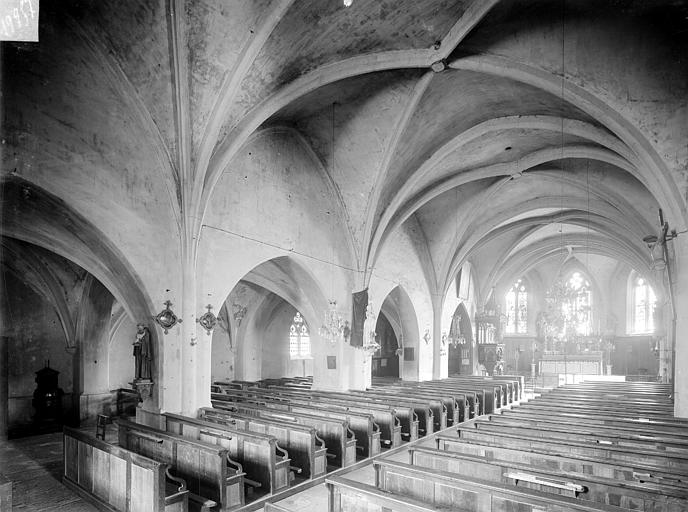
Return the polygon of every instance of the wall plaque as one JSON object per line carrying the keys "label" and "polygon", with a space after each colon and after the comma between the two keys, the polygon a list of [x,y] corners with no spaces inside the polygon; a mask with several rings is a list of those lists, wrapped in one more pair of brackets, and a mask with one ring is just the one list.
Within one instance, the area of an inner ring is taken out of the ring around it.
{"label": "wall plaque", "polygon": [[414,361],[415,356],[413,347],[409,347],[411,348],[404,348],[404,361]]}
{"label": "wall plaque", "polygon": [[336,369],[336,356],[327,356],[327,369]]}

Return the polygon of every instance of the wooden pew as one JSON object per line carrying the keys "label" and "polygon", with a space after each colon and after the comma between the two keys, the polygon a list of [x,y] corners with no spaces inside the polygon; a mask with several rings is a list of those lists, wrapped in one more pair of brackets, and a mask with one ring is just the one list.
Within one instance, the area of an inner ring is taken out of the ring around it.
{"label": "wooden pew", "polygon": [[[470,410],[469,399],[466,392],[459,392],[452,390],[437,390],[420,386],[415,387],[409,386],[388,385],[386,386],[374,386],[368,389],[373,392],[390,390],[417,398],[433,398],[442,401],[446,410],[446,426],[454,426],[466,420],[470,419]],[[432,409],[435,416],[435,430],[443,430],[442,420],[437,420],[439,410]]]}
{"label": "wooden pew", "polygon": [[324,440],[327,448],[327,456],[331,463],[340,467],[346,467],[356,463],[356,441],[354,433],[349,428],[348,421],[309,414],[299,414],[291,412],[266,409],[259,404],[247,402],[234,402],[227,399],[213,401],[214,408],[238,412],[244,414],[272,420],[309,426],[315,428],[318,436]]}
{"label": "wooden pew", "polygon": [[[378,421],[386,440],[390,441],[390,446],[399,446],[402,437],[410,441],[418,440],[418,431],[419,419],[412,406],[397,403],[391,404],[385,400],[363,395],[354,395],[348,392],[316,391],[311,390],[307,392],[311,399],[326,399],[325,403],[343,407],[351,407],[370,411],[374,415],[376,422]],[[395,417],[388,417],[386,413],[390,413]]]}
{"label": "wooden pew", "polygon": [[501,461],[483,457],[449,452],[430,448],[414,447],[409,450],[409,461],[411,465],[449,472],[458,475],[473,476],[481,479],[534,489],[555,494],[560,494],[598,503],[607,503],[633,510],[660,512],[677,512],[688,509],[688,490],[681,490],[652,483],[623,482],[570,471],[564,471],[551,468],[541,469],[534,468],[529,464]]}
{"label": "wooden pew", "polygon": [[499,400],[500,407],[508,405],[515,401],[517,382],[510,380],[503,380],[492,377],[464,376],[458,376],[436,381],[437,382],[448,385],[471,383],[477,383],[481,385],[492,385],[500,387],[500,402]]}
{"label": "wooden pew", "polygon": [[418,388],[374,387],[359,393],[369,393],[377,395],[383,394],[389,397],[392,403],[396,401],[398,397],[406,398],[428,403],[433,415],[433,432],[446,429],[449,421],[453,421],[456,404],[454,397],[447,393],[445,396],[438,396],[437,394],[424,391]]}
{"label": "wooden pew", "polygon": [[191,493],[212,500],[218,504],[223,511],[233,510],[245,505],[244,482],[245,474],[241,465],[230,459],[226,448],[204,442],[188,439],[178,435],[122,419],[118,421],[119,433],[119,445],[126,449],[170,465],[175,474],[185,479]]}
{"label": "wooden pew", "polygon": [[517,432],[506,432],[498,427],[481,429],[459,427],[458,432],[460,437],[469,441],[478,440],[499,443],[506,443],[511,445],[539,451],[540,448],[556,451],[561,454],[572,453],[592,458],[603,458],[607,460],[630,464],[634,464],[641,458],[644,465],[651,466],[655,468],[664,468],[688,476],[688,459],[668,453],[659,452],[655,450],[635,448],[631,449],[599,443],[594,440],[565,440],[539,436],[524,429]]}
{"label": "wooden pew", "polygon": [[233,428],[221,424],[169,413],[163,413],[167,432],[179,435],[187,438],[221,446],[228,449],[230,456],[241,464],[245,473],[244,481],[254,488],[259,488],[264,492],[274,494],[289,488],[291,480],[290,475],[290,466],[291,460],[288,453],[279,446],[274,436],[251,432]]}
{"label": "wooden pew", "polygon": [[585,417],[592,416],[599,419],[612,420],[636,421],[640,423],[645,423],[657,425],[664,425],[685,426],[687,420],[668,416],[656,416],[639,412],[629,411],[614,412],[606,411],[594,411],[593,415],[590,409],[570,408],[559,405],[545,404],[537,404],[535,400],[534,401],[519,405],[518,409],[530,412],[549,414],[568,415],[577,415]]}
{"label": "wooden pew", "polygon": [[304,478],[315,478],[326,473],[327,462],[326,457],[326,446],[324,441],[318,437],[315,428],[282,421],[264,419],[238,413],[211,408],[200,408],[199,413],[199,418],[206,421],[222,424],[234,428],[271,435],[275,437],[280,445],[286,448],[292,460],[293,466],[297,467]]}
{"label": "wooden pew", "polygon": [[638,463],[633,465],[598,459],[587,458],[571,453],[549,453],[543,450],[533,451],[520,448],[515,445],[501,446],[477,442],[468,442],[452,435],[439,435],[436,439],[436,447],[440,450],[469,455],[483,457],[489,460],[520,463],[528,465],[535,469],[548,470],[586,474],[604,479],[632,482],[653,482],[665,486],[684,489],[686,479],[667,470],[643,467]]}
{"label": "wooden pew", "polygon": [[523,421],[550,422],[565,423],[573,426],[590,427],[596,426],[614,429],[621,431],[630,431],[649,435],[666,436],[671,436],[679,438],[688,438],[688,429],[685,425],[669,424],[660,424],[656,421],[644,421],[628,419],[604,419],[595,415],[558,412],[536,413],[532,411],[519,410],[520,408],[500,411],[498,416],[515,421]]}
{"label": "wooden pew", "polygon": [[116,390],[116,408],[117,416],[127,415],[134,416],[136,412],[136,407],[139,402],[139,395],[136,390],[124,388],[120,388]]}
{"label": "wooden pew", "polygon": [[160,462],[117,446],[106,443],[75,429],[64,427],[64,468],[63,483],[78,494],[100,508],[125,512],[144,510],[155,512],[186,512],[188,508],[188,492],[184,480],[172,476],[166,463]]}
{"label": "wooden pew", "polygon": [[547,421],[540,421],[527,418],[516,420],[498,415],[490,415],[479,420],[475,423],[478,428],[485,423],[501,428],[512,429],[525,428],[530,432],[552,433],[553,438],[574,439],[570,436],[593,436],[600,440],[600,444],[610,444],[629,448],[636,447],[643,449],[653,449],[675,453],[681,453],[688,457],[688,431],[685,436],[673,435],[660,435],[628,429],[622,430],[604,426],[594,426],[583,424],[574,425],[553,420]]}
{"label": "wooden pew", "polygon": [[407,411],[398,411],[396,406],[376,403],[345,393],[328,392],[279,386],[271,386],[267,389],[273,394],[282,397],[294,397],[298,399],[305,399],[312,403],[322,403],[326,406],[335,408],[339,410],[348,410],[359,413],[372,415],[375,422],[379,427],[381,444],[390,447],[397,447],[401,445],[402,431],[402,423],[399,416],[411,416]]}
{"label": "wooden pew", "polygon": [[[638,402],[634,402],[626,400],[613,401],[608,399],[598,398],[577,398],[566,395],[551,396],[544,394],[534,402],[540,405],[548,405],[557,406],[564,405],[567,409],[572,410],[591,411],[618,414],[645,414],[657,417],[664,416],[673,417],[673,405],[658,405],[648,401]],[[532,403],[522,404],[524,408]]]}
{"label": "wooden pew", "polygon": [[415,499],[397,495],[390,492],[380,490],[373,486],[353,481],[340,477],[331,476],[327,478],[325,482],[328,494],[328,512],[448,512],[446,507],[436,507]]}
{"label": "wooden pew", "polygon": [[394,461],[377,460],[373,462],[376,473],[376,487],[439,507],[467,512],[537,511],[560,512],[568,511],[577,512],[622,512],[622,508],[600,503],[595,503],[561,495],[556,496],[535,490],[486,481],[468,476],[458,476],[447,472],[418,467]]}
{"label": "wooden pew", "polygon": [[407,398],[401,396],[395,395],[392,400],[388,394],[382,393],[377,393],[370,391],[349,391],[350,394],[369,398],[376,402],[396,406],[403,405],[412,408],[418,421],[418,435],[431,435],[434,431],[434,414],[430,404],[419,399]]}
{"label": "wooden pew", "polygon": [[565,442],[554,440],[546,440],[528,436],[490,433],[471,429],[460,429],[460,439],[464,442],[490,446],[515,448],[521,450],[552,455],[565,456],[590,460],[604,460],[609,463],[632,467],[638,473],[653,475],[663,473],[673,475],[675,479],[686,480],[688,460],[677,457],[666,456],[648,451],[641,451],[618,448],[589,443],[571,442]]}
{"label": "wooden pew", "polygon": [[229,397],[235,400],[255,403],[271,409],[284,410],[292,412],[323,416],[347,421],[350,429],[354,432],[357,446],[364,458],[380,453],[381,447],[381,432],[372,415],[367,413],[360,413],[344,408],[327,407],[328,403],[313,403],[311,399],[286,396],[278,396],[268,390],[256,388],[233,393],[220,395],[215,395],[215,397],[225,398]]}
{"label": "wooden pew", "polygon": [[451,386],[447,387],[441,386],[435,386],[432,381],[424,381],[423,383],[405,382],[400,382],[393,384],[384,384],[384,386],[402,389],[410,388],[412,389],[417,388],[429,393],[438,392],[444,394],[448,394],[457,398],[457,402],[460,402],[460,396],[464,399],[464,411],[459,420],[461,422],[483,414],[484,391],[478,391],[466,389],[459,386]]}
{"label": "wooden pew", "polygon": [[[495,382],[467,380],[454,380],[450,381],[432,381],[432,384],[428,383],[427,386],[431,386],[436,389],[450,389],[474,391],[478,393],[482,406],[480,410],[480,414],[486,414],[494,412],[499,409],[502,405],[503,400],[502,395],[503,386]],[[415,385],[415,383],[408,384],[404,383],[404,385]]]}

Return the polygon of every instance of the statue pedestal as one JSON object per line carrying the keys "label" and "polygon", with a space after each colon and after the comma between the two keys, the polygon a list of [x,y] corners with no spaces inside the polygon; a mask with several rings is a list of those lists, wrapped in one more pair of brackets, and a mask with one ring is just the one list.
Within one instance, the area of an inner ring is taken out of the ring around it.
{"label": "statue pedestal", "polygon": [[148,379],[135,379],[131,384],[136,391],[139,395],[142,402],[144,402],[149,399],[152,395],[152,388],[154,384],[152,380]]}

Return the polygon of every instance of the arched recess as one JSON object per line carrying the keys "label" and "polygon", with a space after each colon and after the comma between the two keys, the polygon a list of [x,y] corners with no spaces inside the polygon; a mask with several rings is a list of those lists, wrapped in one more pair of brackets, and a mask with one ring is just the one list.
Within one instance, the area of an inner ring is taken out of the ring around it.
{"label": "arched recess", "polygon": [[401,347],[397,335],[397,331],[401,329],[397,323],[397,329],[394,328],[391,322],[382,310],[377,318],[375,328],[376,340],[380,345],[380,349],[375,353],[371,359],[371,374],[373,378],[378,377],[387,377],[400,378],[400,367],[399,369],[400,358],[397,352]]}
{"label": "arched recess", "polygon": [[456,308],[452,317],[448,333],[447,343],[448,357],[448,375],[472,375],[474,363],[475,345],[470,314],[462,301]]}
{"label": "arched recess", "polygon": [[[113,402],[110,359],[112,338],[127,315],[122,307],[114,309],[115,300],[111,292],[89,272],[68,259],[37,245],[2,236],[2,289],[5,295],[2,307],[2,336],[7,339],[9,359],[13,364],[5,376],[11,399],[0,405],[9,409],[9,426],[11,435],[28,435],[36,432],[32,418],[35,411],[30,400],[35,386],[35,373],[48,361],[51,368],[59,372],[58,384],[64,391],[62,402],[62,421],[71,425],[94,419],[97,414],[111,414]],[[131,352],[131,335],[126,341],[122,367],[133,367]]]}
{"label": "arched recess", "polygon": [[221,321],[212,338],[212,376],[214,380],[257,380],[261,378],[295,375],[313,375],[315,370],[313,360],[289,360],[288,335],[290,326],[297,311],[301,314],[311,331],[312,357],[321,356],[320,340],[314,331],[324,313],[325,298],[313,276],[291,257],[279,257],[261,263],[249,272],[235,285],[220,309],[227,321]]}
{"label": "arched recess", "polygon": [[[122,252],[96,227],[62,200],[36,185],[11,175],[2,181],[2,227],[4,236],[37,246],[60,256],[76,264],[87,271],[112,294],[131,318],[146,322],[154,308],[139,277]],[[156,362],[153,368],[153,381],[157,383],[162,372],[162,349],[157,331],[149,321]],[[157,403],[158,386],[154,386],[152,400]]]}
{"label": "arched recess", "polygon": [[419,381],[419,350],[420,336],[418,320],[412,301],[402,286],[397,286],[391,290],[382,303],[381,310],[390,323],[402,352],[399,356],[399,376],[404,380]]}

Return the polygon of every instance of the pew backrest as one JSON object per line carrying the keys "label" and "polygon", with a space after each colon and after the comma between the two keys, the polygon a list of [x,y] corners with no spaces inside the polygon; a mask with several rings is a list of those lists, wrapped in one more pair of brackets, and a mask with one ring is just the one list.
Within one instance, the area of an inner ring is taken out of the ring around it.
{"label": "pew backrest", "polygon": [[64,469],[63,482],[79,494],[100,507],[125,512],[149,511],[153,512],[188,511],[188,491],[183,480],[172,477],[168,470],[168,464],[163,463],[92,437],[80,431],[65,426],[64,431]]}

